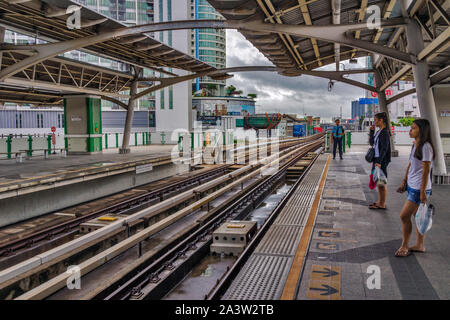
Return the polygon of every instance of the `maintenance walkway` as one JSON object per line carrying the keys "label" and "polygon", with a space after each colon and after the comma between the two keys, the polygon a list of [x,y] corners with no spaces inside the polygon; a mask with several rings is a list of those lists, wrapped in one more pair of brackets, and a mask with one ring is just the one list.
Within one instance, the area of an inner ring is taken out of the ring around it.
{"label": "maintenance walkway", "polygon": [[[309,250],[305,258],[305,262],[296,299],[300,300],[311,299],[450,299],[450,247],[449,238],[450,218],[448,206],[448,197],[450,193],[450,186],[433,185],[432,201],[436,208],[432,229],[427,234],[425,241],[426,253],[413,253],[407,257],[395,257],[394,254],[401,244],[401,225],[399,215],[406,198],[405,194],[395,192],[402,180],[407,166],[410,147],[398,145],[399,157],[393,158],[388,168],[388,180],[387,210],[369,210],[368,204],[376,201],[376,190],[370,190],[368,186],[368,177],[372,166],[363,159],[368,147],[353,146],[342,160],[331,160],[311,239]],[[369,289],[367,282],[372,283],[375,266],[379,267],[381,280],[380,289]],[[416,236],[414,229],[410,244],[414,245]]]}

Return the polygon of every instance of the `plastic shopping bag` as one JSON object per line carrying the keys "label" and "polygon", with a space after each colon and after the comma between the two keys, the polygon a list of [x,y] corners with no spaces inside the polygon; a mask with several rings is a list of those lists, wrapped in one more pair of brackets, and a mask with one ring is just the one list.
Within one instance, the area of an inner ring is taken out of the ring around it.
{"label": "plastic shopping bag", "polygon": [[369,177],[369,187],[371,190],[375,189],[375,188],[377,184],[374,180],[374,173],[375,169],[373,169]]}
{"label": "plastic shopping bag", "polygon": [[382,185],[386,185],[387,183],[387,178],[384,173],[382,169],[376,166],[375,169],[373,176],[374,176],[374,181],[378,183],[376,184]]}
{"label": "plastic shopping bag", "polygon": [[415,218],[417,228],[420,234],[425,234],[431,228],[432,224],[432,217],[434,213],[434,206],[431,204],[427,205],[426,203],[421,203],[417,211]]}

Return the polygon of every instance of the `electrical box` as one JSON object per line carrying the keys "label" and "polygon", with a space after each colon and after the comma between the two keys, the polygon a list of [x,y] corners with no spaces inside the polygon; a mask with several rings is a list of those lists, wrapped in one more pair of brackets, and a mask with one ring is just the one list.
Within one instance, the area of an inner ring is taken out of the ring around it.
{"label": "electrical box", "polygon": [[244,249],[247,245],[251,238],[257,231],[257,223],[254,221],[228,221],[222,225],[215,231],[213,233],[213,243],[210,247],[211,253],[213,253],[238,256]]}

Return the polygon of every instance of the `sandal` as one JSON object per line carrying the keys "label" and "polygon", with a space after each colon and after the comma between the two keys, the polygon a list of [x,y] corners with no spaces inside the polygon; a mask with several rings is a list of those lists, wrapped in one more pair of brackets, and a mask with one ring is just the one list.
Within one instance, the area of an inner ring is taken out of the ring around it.
{"label": "sandal", "polygon": [[381,210],[386,210],[386,207],[383,207],[385,208],[379,206],[375,203],[373,203],[369,205],[369,209],[378,210],[378,209]]}
{"label": "sandal", "polygon": [[406,250],[404,249],[398,249],[395,254],[396,257],[406,257],[410,255],[411,253],[411,251],[407,249]]}
{"label": "sandal", "polygon": [[426,250],[422,250],[414,249],[410,247],[410,248],[407,249],[411,252],[425,253]]}

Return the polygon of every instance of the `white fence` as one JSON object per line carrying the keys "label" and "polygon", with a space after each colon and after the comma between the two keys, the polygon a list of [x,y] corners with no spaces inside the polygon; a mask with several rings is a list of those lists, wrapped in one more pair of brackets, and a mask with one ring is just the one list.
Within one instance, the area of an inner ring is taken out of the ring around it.
{"label": "white fence", "polygon": [[[31,151],[33,156],[44,155],[44,149],[49,151],[49,140],[48,135],[29,135],[31,136],[23,135],[16,135],[18,136],[6,137],[7,136],[0,137],[0,158],[6,158],[9,151],[13,155],[10,157],[14,158],[14,152],[20,152]],[[52,149],[54,148],[59,149],[64,148],[64,134],[55,134],[55,145],[51,144],[51,139],[50,141],[50,145]]]}
{"label": "white fence", "polygon": [[[397,145],[411,145],[413,141],[414,140],[409,137],[409,133],[410,127],[395,127],[394,132],[394,143]],[[351,141],[352,145],[368,145],[369,141],[369,131],[352,131],[351,136]]]}

